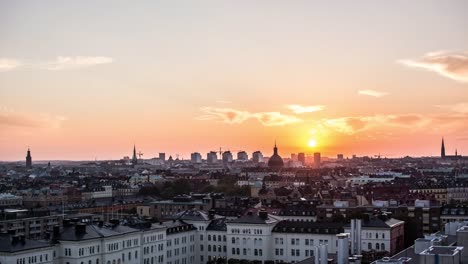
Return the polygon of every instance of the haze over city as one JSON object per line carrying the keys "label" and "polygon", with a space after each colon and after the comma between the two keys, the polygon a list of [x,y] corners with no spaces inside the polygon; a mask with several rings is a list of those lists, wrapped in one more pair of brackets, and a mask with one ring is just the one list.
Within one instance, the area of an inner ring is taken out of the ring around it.
{"label": "haze over city", "polygon": [[0,10],[0,160],[11,161],[24,160],[27,147],[31,148],[35,160],[95,160],[118,159],[132,154],[133,144],[147,158],[156,157],[160,151],[189,160],[191,153],[224,150],[252,152],[258,150],[270,157],[275,139],[281,155],[321,152],[323,156],[380,155],[389,157],[416,156],[439,156],[441,139],[445,139],[446,153],[468,153],[468,34],[467,1],[347,1],[340,2],[318,1],[145,1],[137,3],[122,1],[1,1]]}

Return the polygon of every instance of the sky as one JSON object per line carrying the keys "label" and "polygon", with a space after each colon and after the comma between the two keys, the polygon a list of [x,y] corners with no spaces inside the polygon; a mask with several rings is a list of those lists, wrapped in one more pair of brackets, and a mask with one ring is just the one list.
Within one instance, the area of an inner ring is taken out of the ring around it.
{"label": "sky", "polygon": [[275,140],[283,158],[298,152],[321,152],[323,156],[380,155],[390,157],[440,155],[440,140],[444,137],[447,154],[468,154],[468,1],[374,1],[205,1],[33,1],[8,0],[0,2],[0,160],[23,160],[29,146],[34,160],[95,160],[116,159],[131,155],[134,143],[145,159],[155,157],[161,152],[187,159],[194,150],[206,155],[210,150],[261,151],[269,157]]}

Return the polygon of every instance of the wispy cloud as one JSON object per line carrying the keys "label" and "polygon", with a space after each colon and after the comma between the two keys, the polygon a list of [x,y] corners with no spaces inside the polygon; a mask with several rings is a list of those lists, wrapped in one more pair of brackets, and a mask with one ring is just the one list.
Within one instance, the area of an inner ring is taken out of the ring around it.
{"label": "wispy cloud", "polygon": [[7,71],[12,70],[21,66],[21,62],[19,60],[6,58],[0,58],[0,72],[5,71]]}
{"label": "wispy cloud", "polygon": [[435,72],[445,77],[461,82],[468,82],[468,52],[462,52],[458,53],[454,52],[441,51],[439,52],[434,52],[426,54],[422,58],[413,60],[411,59],[399,60],[398,62],[409,67],[423,68],[424,69]]}
{"label": "wispy cloud", "polygon": [[216,120],[230,124],[239,124],[244,122],[250,119],[255,119],[259,121],[262,125],[267,126],[281,126],[301,122],[304,120],[292,115],[286,115],[279,112],[256,112],[252,113],[248,111],[240,110],[229,108],[203,107],[202,106],[201,110],[204,114],[195,118],[203,121],[210,120]]}
{"label": "wispy cloud", "polygon": [[318,111],[322,111],[325,107],[326,106],[320,105],[304,106],[296,104],[290,104],[292,105],[287,105],[287,109],[288,108],[292,111],[297,114],[308,113],[316,112]]}
{"label": "wispy cloud", "polygon": [[360,90],[359,89],[358,94],[363,95],[375,97],[382,97],[388,95],[388,93],[387,92],[383,92],[374,90],[366,89],[368,90]]}
{"label": "wispy cloud", "polygon": [[443,105],[436,105],[436,107],[454,112],[462,114],[468,114],[468,103],[455,103],[457,104]]}
{"label": "wispy cloud", "polygon": [[17,112],[13,110],[5,108],[0,107],[0,127],[18,127],[41,128],[59,128],[62,122],[66,120],[66,118],[62,116],[56,115],[52,115],[48,113],[37,113],[39,114]]}
{"label": "wispy cloud", "polygon": [[0,58],[0,72],[5,71],[9,71],[20,68],[24,67],[35,68],[46,70],[51,70],[55,71],[62,70],[67,70],[83,68],[90,67],[98,65],[111,63],[114,61],[113,58],[100,56],[60,56],[52,60],[47,61],[29,62],[23,61],[18,59],[4,58]]}
{"label": "wispy cloud", "polygon": [[383,115],[363,116],[341,117],[343,118],[326,119],[322,120],[322,125],[338,132],[341,133],[350,135],[374,128],[381,128],[387,126],[400,127],[404,127],[408,128],[415,129],[422,127],[428,124],[432,119],[416,114],[407,114],[405,115]]}
{"label": "wispy cloud", "polygon": [[55,60],[39,64],[40,68],[48,70],[64,70],[81,68],[94,66],[102,64],[107,64],[113,62],[113,59],[109,57],[104,57],[100,56],[96,57],[88,56],[83,56],[69,57],[59,56]]}

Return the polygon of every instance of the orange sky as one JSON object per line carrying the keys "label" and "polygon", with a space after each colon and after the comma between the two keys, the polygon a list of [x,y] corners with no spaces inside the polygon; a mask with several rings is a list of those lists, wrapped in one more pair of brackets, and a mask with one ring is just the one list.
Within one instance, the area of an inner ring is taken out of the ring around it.
{"label": "orange sky", "polygon": [[[364,0],[340,3],[321,1],[287,3],[283,1],[255,2],[207,1],[187,4],[143,2],[137,4],[82,1],[76,3],[5,1],[0,4],[0,160],[23,160],[29,145],[35,160],[62,159],[116,159],[131,154],[134,142],[147,159],[161,152],[186,158],[194,151],[202,153],[220,149],[261,151],[270,156],[276,138],[281,156],[287,157],[293,152],[322,152],[324,156],[335,157],[337,153],[397,157],[408,155],[439,155],[441,138],[445,136],[447,153],[468,153],[468,23],[465,12],[468,8],[467,1],[394,1],[385,3]],[[314,148],[308,147],[308,141],[314,139],[319,144]]]}

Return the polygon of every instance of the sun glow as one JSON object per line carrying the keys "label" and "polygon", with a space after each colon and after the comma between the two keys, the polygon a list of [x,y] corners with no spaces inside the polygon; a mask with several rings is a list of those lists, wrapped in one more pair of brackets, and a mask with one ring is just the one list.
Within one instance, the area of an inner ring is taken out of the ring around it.
{"label": "sun glow", "polygon": [[314,139],[310,139],[308,143],[308,146],[311,147],[316,147],[317,145],[317,141]]}

